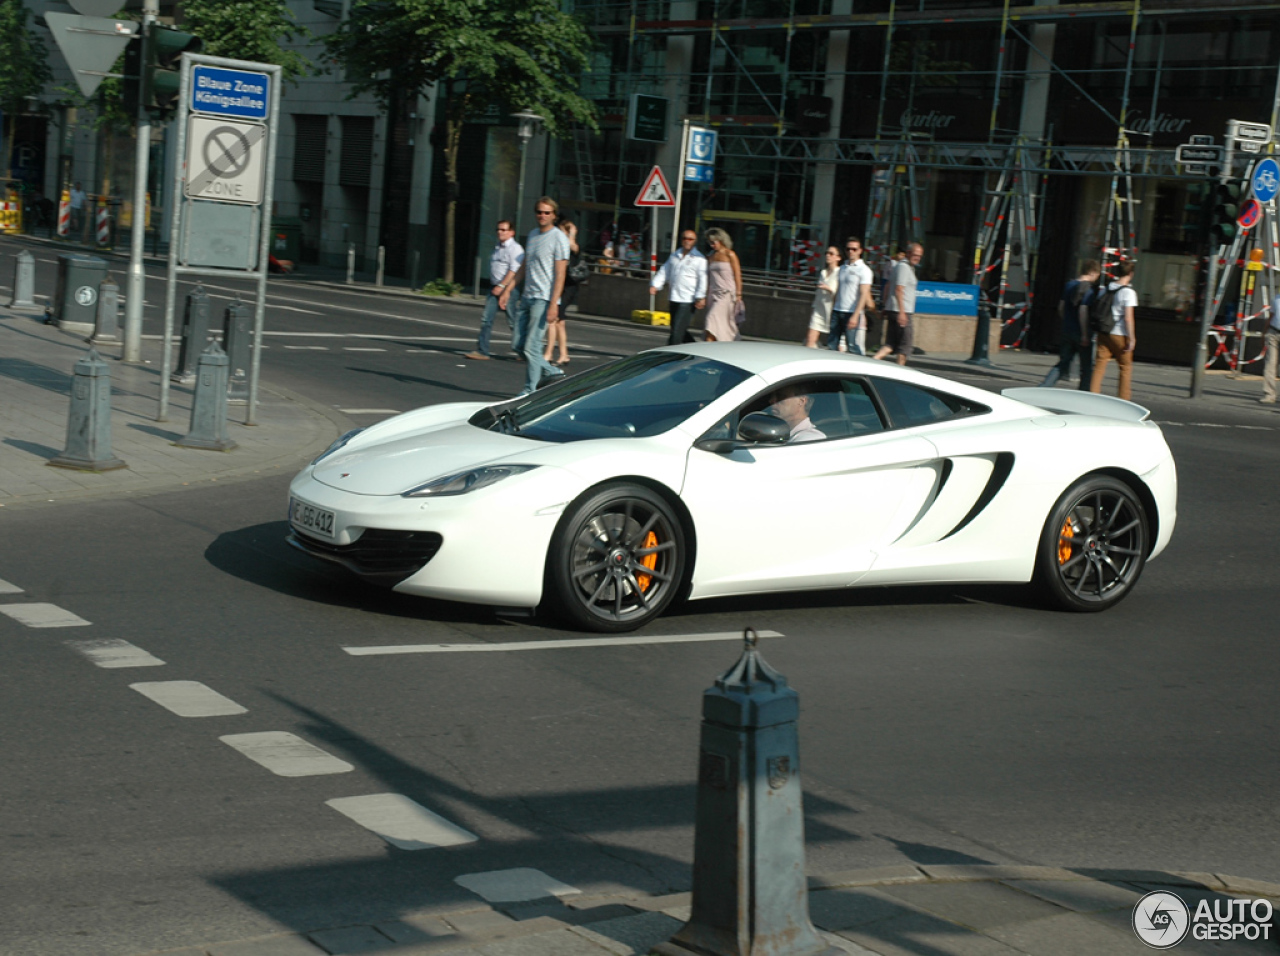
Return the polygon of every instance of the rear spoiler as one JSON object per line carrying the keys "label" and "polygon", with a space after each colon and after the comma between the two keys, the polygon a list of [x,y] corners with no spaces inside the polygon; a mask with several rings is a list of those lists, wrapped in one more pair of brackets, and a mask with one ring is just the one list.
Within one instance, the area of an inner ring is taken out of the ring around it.
{"label": "rear spoiler", "polygon": [[1141,422],[1148,419],[1150,412],[1147,408],[1126,400],[1100,394],[1064,389],[1032,387],[1005,388],[1001,393],[1004,397],[1056,413],[1093,416],[1124,421]]}

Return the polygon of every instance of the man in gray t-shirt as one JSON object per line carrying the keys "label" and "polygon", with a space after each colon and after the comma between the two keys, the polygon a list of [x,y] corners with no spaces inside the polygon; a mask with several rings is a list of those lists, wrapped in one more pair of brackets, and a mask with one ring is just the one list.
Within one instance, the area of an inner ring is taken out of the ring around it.
{"label": "man in gray t-shirt", "polygon": [[548,197],[541,197],[534,206],[538,224],[526,240],[524,262],[502,288],[498,307],[505,309],[513,287],[524,282],[518,313],[520,317],[516,334],[528,367],[526,386],[520,396],[532,393],[539,385],[543,377],[558,377],[564,374],[563,370],[547,362],[543,357],[547,325],[559,322],[559,302],[564,286],[570,252],[568,236],[556,225],[557,203]]}
{"label": "man in gray t-shirt", "polygon": [[923,250],[921,243],[912,242],[906,248],[906,259],[896,263],[892,278],[891,302],[886,302],[885,344],[875,354],[875,359],[882,359],[891,354],[895,354],[898,364],[905,365],[908,357],[913,351],[913,331],[911,322],[915,307],[916,291],[918,282],[916,270],[922,258]]}

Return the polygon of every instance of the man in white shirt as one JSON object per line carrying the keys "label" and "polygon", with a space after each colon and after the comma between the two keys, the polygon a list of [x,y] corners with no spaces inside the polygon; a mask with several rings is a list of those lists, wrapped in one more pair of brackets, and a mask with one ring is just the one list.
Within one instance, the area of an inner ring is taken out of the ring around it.
{"label": "man in white shirt", "polygon": [[669,308],[672,317],[668,345],[679,345],[685,342],[689,326],[695,310],[704,308],[707,285],[707,259],[696,247],[697,233],[685,229],[681,234],[679,246],[653,278],[649,291],[652,296],[669,284]]}
{"label": "man in white shirt", "polygon": [[1272,299],[1269,323],[1264,333],[1265,351],[1263,374],[1263,395],[1260,401],[1266,404],[1275,404],[1277,396],[1277,359],[1280,354],[1280,294]]}
{"label": "man in white shirt", "polygon": [[[491,286],[486,300],[476,349],[464,357],[471,360],[489,360],[491,331],[496,314],[500,309],[499,300],[504,280],[518,270],[524,259],[524,250],[516,240],[514,226],[509,220],[500,220],[497,224],[497,243],[490,258],[490,274]],[[513,340],[512,347],[516,347],[516,324],[512,317],[519,306],[519,292],[513,289],[514,302],[508,302],[506,313]]]}
{"label": "man in white shirt", "polygon": [[555,224],[559,206],[552,198],[544,196],[535,203],[536,228],[530,232],[525,245],[525,259],[513,276],[508,276],[499,287],[499,308],[507,309],[513,288],[523,282],[523,289],[517,335],[521,340],[528,371],[525,389],[517,397],[524,397],[537,389],[544,376],[555,378],[565,375],[563,370],[547,362],[543,356],[547,326],[560,321],[559,303],[564,287],[568,262],[571,253],[568,235]]}
{"label": "man in white shirt", "polygon": [[892,282],[892,288],[888,296],[891,301],[886,304],[885,343],[876,353],[875,358],[882,359],[893,353],[899,365],[905,365],[908,357],[913,351],[913,336],[912,319],[916,302],[917,278],[916,269],[923,256],[923,248],[920,243],[912,242],[905,248],[906,258],[895,265]]}
{"label": "man in white shirt", "polygon": [[71,187],[69,196],[70,204],[70,228],[72,235],[79,237],[84,228],[84,210],[87,197],[80,181],[76,181]]}
{"label": "man in white shirt", "polygon": [[857,237],[849,237],[845,242],[844,248],[846,257],[839,270],[837,291],[833,305],[827,347],[836,350],[843,335],[849,352],[860,355],[865,354],[866,314],[872,303],[871,290],[875,275],[862,259],[862,240]]}

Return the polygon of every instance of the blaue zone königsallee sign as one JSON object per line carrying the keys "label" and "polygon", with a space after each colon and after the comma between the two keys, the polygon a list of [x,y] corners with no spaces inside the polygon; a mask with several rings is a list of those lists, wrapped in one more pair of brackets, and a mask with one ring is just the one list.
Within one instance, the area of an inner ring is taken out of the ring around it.
{"label": "blaue zone k\u00f6nigsallee sign", "polygon": [[957,283],[924,282],[918,282],[916,297],[916,314],[977,317],[979,286]]}
{"label": "blaue zone k\u00f6nigsallee sign", "polygon": [[194,112],[246,119],[266,119],[269,109],[270,78],[267,74],[195,64],[191,71],[191,94],[190,109]]}

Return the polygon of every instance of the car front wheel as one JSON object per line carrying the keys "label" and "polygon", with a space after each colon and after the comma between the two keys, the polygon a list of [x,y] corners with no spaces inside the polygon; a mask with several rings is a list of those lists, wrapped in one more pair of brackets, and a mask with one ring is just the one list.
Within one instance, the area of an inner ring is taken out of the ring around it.
{"label": "car front wheel", "polygon": [[660,615],[674,598],[683,580],[686,550],[682,525],[668,504],[656,493],[640,485],[621,483],[603,487],[571,506],[553,538],[549,557],[548,578],[556,605],[569,622],[586,630],[618,633],[636,629]]}
{"label": "car front wheel", "polygon": [[1055,606],[1072,611],[1102,611],[1114,605],[1132,590],[1141,573],[1150,547],[1149,521],[1142,503],[1127,484],[1110,476],[1096,475],[1083,478],[1066,491],[1054,506],[1042,533],[1037,560],[1037,575],[1043,593]]}

